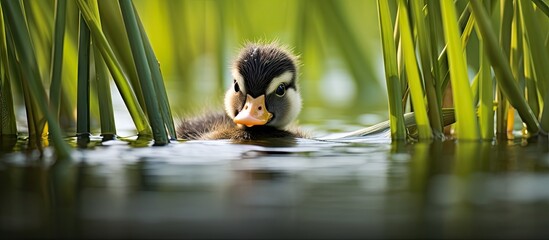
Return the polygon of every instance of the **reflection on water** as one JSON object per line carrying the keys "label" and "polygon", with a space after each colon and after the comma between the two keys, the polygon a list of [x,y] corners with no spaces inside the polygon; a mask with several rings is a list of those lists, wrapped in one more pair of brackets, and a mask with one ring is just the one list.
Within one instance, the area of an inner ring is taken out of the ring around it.
{"label": "reflection on water", "polygon": [[198,238],[203,237],[226,238],[385,238],[395,237],[436,238],[545,237],[549,232],[549,153],[547,142],[522,143],[518,140],[507,143],[463,143],[445,142],[404,144],[375,141],[371,143],[359,142],[343,143],[299,139],[274,146],[268,141],[257,144],[239,144],[226,141],[199,141],[175,143],[165,147],[132,148],[124,141],[112,141],[97,145],[90,150],[76,150],[73,163],[51,165],[48,155],[42,160],[31,160],[23,153],[1,153],[0,160],[0,229],[2,236],[32,237],[143,238]]}

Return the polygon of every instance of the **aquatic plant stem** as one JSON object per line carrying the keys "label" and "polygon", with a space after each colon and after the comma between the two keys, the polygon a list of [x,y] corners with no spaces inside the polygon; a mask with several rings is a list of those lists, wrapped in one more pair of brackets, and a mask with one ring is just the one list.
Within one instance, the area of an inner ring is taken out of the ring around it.
{"label": "aquatic plant stem", "polygon": [[70,149],[68,145],[64,140],[58,123],[49,108],[46,94],[40,80],[38,72],[38,67],[35,55],[32,49],[32,44],[30,40],[30,36],[24,19],[19,1],[1,0],[2,7],[7,17],[18,54],[22,66],[26,68],[22,73],[24,81],[28,82],[29,88],[35,99],[37,104],[43,111],[49,124],[49,132],[55,148],[58,159],[70,159]]}
{"label": "aquatic plant stem", "polygon": [[54,116],[57,120],[59,119],[60,109],[60,105],[62,86],[61,87],[62,70],[64,42],[66,15],[66,7],[67,3],[66,0],[56,0],[55,25],[53,37],[51,69],[50,76],[51,83],[50,84],[50,103]]}
{"label": "aquatic plant stem", "polygon": [[447,42],[448,61],[450,70],[450,76],[452,83],[452,90],[456,114],[457,139],[474,140],[479,139],[479,132],[477,120],[472,100],[473,100],[467,72],[465,60],[463,54],[462,41],[461,43],[458,27],[455,7],[451,0],[441,0],[442,19],[443,21],[445,38]]}
{"label": "aquatic plant stem", "polygon": [[427,106],[424,100],[424,94],[420,76],[418,69],[410,24],[405,0],[399,0],[398,8],[399,18],[399,24],[401,31],[400,35],[402,42],[402,47],[405,64],[405,68],[408,81],[410,87],[410,91],[418,128],[419,139],[432,139],[432,134],[431,125],[426,110]]}
{"label": "aquatic plant stem", "polygon": [[435,86],[436,86],[435,79],[431,71],[432,67],[431,58],[431,34],[428,27],[423,10],[424,5],[423,1],[410,1],[411,11],[413,17],[415,34],[417,38],[416,45],[419,45],[419,49],[424,87],[427,99],[429,121],[432,129],[433,135],[435,139],[444,139],[439,101],[437,97]]}
{"label": "aquatic plant stem", "polygon": [[539,123],[532,111],[520,93],[515,81],[514,80],[509,65],[498,44],[490,23],[489,18],[481,2],[477,1],[469,1],[476,20],[476,26],[481,34],[483,41],[485,41],[484,50],[489,59],[495,73],[497,82],[499,83],[503,92],[518,112],[524,122],[525,122],[530,133],[535,134],[539,133],[540,128]]}
{"label": "aquatic plant stem", "polygon": [[90,119],[89,115],[90,111],[89,81],[90,63],[90,32],[82,17],[80,17],[79,22],[78,67],[77,80],[78,78],[77,87],[77,136],[82,137],[89,137],[90,133]]}
{"label": "aquatic plant stem", "polygon": [[486,56],[482,54],[484,46],[484,42],[480,40],[479,44],[480,60],[480,67],[478,76],[479,88],[479,120],[481,135],[482,139],[487,140],[492,140],[494,136],[494,115],[493,104],[494,100],[493,93],[493,86],[491,74],[491,70],[489,62]]}
{"label": "aquatic plant stem", "polygon": [[529,47],[532,66],[536,76],[538,90],[543,100],[544,105],[541,114],[540,124],[543,132],[548,133],[549,131],[549,82],[547,78],[549,75],[549,56],[547,55],[547,51],[542,51],[542,49],[546,49],[543,44],[543,39],[540,37],[547,37],[540,34],[540,30],[537,22],[533,18],[535,15],[532,7],[532,3],[529,1],[520,0],[518,5],[521,12],[520,16],[523,24],[523,30]]}
{"label": "aquatic plant stem", "polygon": [[143,26],[135,7],[131,3],[137,21],[139,26],[139,30],[144,44],[147,61],[151,70],[153,84],[156,95],[159,98],[158,103],[163,122],[170,136],[170,140],[174,140],[177,138],[175,130],[175,127],[167,94],[160,68],[160,64],[157,59]]}
{"label": "aquatic plant stem", "polygon": [[102,56],[110,71],[115,81],[117,87],[125,103],[137,129],[139,135],[145,137],[152,136],[152,130],[142,109],[138,102],[135,94],[129,84],[122,70],[121,64],[117,59],[112,49],[108,43],[104,35],[99,27],[98,20],[93,14],[84,0],[77,0],[76,2],[90,30],[91,35],[95,44],[97,44]]}
{"label": "aquatic plant stem", "polygon": [[[116,130],[110,85],[109,79],[110,75],[97,45],[92,40],[93,54],[95,68],[96,84],[98,100],[100,119],[102,141],[113,140],[116,136]],[[98,0],[92,0],[90,3],[91,9],[95,17],[99,19]],[[99,26],[101,27],[101,21],[98,21]]]}
{"label": "aquatic plant stem", "polygon": [[121,10],[126,28],[126,30],[130,43],[141,86],[142,93],[143,93],[149,118],[153,132],[153,136],[155,141],[155,145],[164,145],[169,143],[162,117],[160,111],[154,86],[152,80],[152,76],[151,72],[145,51],[143,42],[133,8],[130,0],[119,0]]}
{"label": "aquatic plant stem", "polygon": [[403,111],[401,99],[402,95],[398,74],[398,68],[396,56],[396,51],[394,42],[392,29],[393,29],[389,7],[387,0],[377,0],[380,27],[382,40],[384,63],[389,105],[390,118],[389,119],[391,127],[391,138],[394,140],[402,140],[406,139],[406,133],[404,124]]}
{"label": "aquatic plant stem", "polygon": [[13,64],[14,63],[10,64],[8,59],[7,38],[6,40],[7,31],[6,27],[4,23],[4,19],[2,11],[2,8],[0,8],[0,61],[2,65],[1,67],[3,71],[0,72],[0,112],[1,120],[0,135],[7,136],[5,135],[17,136],[17,131],[16,118],[13,106],[13,97],[11,89],[11,78],[14,77],[12,73]]}

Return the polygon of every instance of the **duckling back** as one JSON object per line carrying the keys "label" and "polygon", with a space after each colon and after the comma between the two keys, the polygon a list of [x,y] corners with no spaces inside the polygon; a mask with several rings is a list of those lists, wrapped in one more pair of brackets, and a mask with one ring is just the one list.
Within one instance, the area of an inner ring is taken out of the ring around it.
{"label": "duckling back", "polygon": [[298,129],[292,130],[283,130],[268,126],[255,126],[251,128],[241,128],[236,125],[230,117],[223,112],[214,112],[188,119],[184,119],[178,124],[177,131],[178,138],[189,140],[211,140],[220,139],[243,140],[257,140],[271,138],[286,138],[305,137],[307,136]]}

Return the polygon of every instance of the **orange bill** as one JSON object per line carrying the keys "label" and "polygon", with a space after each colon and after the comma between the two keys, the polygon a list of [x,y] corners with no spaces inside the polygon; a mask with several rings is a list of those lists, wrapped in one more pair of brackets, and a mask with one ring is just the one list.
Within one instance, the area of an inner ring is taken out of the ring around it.
{"label": "orange bill", "polygon": [[247,98],[243,109],[237,115],[233,120],[235,123],[243,125],[250,127],[258,125],[264,125],[272,118],[272,113],[268,112],[265,105],[265,95],[262,95],[256,98],[254,98],[247,94]]}

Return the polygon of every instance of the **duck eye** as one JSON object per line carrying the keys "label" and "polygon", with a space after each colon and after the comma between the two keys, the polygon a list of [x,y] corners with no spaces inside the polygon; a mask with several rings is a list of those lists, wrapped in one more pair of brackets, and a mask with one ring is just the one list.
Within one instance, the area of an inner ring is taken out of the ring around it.
{"label": "duck eye", "polygon": [[239,86],[237,82],[234,83],[234,88],[235,92],[239,92],[240,90]]}
{"label": "duck eye", "polygon": [[281,97],[285,95],[286,89],[286,87],[284,83],[281,83],[277,88],[275,92],[277,96]]}

